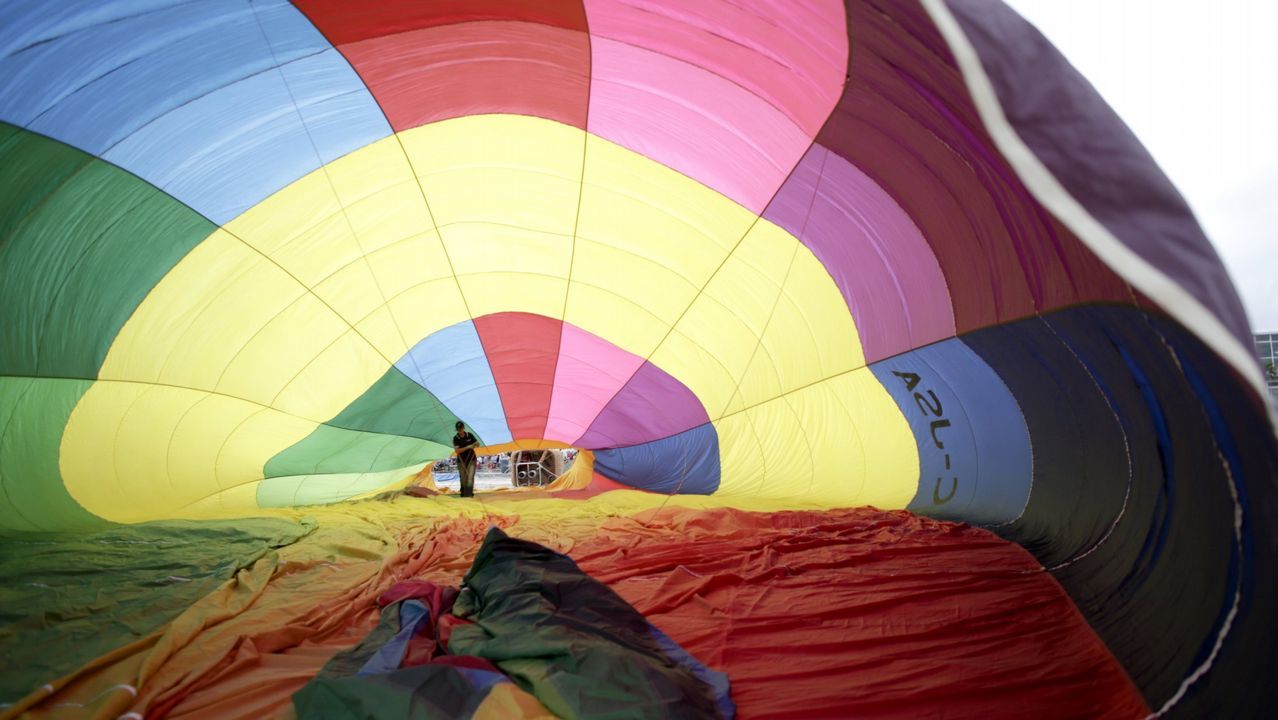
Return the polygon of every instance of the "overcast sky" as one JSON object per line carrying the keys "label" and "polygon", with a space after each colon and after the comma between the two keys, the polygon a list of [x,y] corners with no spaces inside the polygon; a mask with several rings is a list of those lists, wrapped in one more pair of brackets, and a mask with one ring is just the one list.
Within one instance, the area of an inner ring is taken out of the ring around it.
{"label": "overcast sky", "polygon": [[1137,135],[1187,199],[1223,259],[1241,295],[1254,330],[1278,332],[1278,39],[1278,0],[1217,0],[1210,2],[1179,0],[1004,0],[1038,27],[1092,83]]}

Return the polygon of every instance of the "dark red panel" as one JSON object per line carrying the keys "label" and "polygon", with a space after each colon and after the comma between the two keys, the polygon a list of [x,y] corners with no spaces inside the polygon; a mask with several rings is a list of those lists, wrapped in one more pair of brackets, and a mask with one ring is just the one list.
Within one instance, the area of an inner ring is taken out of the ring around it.
{"label": "dark red panel", "polygon": [[350,0],[294,0],[294,3],[335,46],[372,38],[426,28],[483,20],[517,20],[586,32],[586,16],[581,2],[573,0],[382,0],[361,2]]}
{"label": "dark red panel", "polygon": [[340,48],[374,94],[396,132],[448,118],[490,113],[522,114],[543,117],[584,129],[588,104],[590,56],[589,37],[583,32],[527,22],[477,22],[422,29],[345,45]]}
{"label": "dark red panel", "polygon": [[541,439],[544,433],[552,395],[562,324],[560,320],[527,313],[500,313],[474,319],[474,324],[488,359],[506,415],[507,422],[514,439]]}

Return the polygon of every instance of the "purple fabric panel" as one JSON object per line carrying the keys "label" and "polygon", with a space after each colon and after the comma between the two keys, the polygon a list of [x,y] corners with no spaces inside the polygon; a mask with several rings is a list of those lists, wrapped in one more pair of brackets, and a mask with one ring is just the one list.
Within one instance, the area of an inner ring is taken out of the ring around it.
{"label": "purple fabric panel", "polygon": [[611,399],[576,445],[586,449],[595,449],[631,446],[668,437],[708,422],[709,418],[702,404],[686,386],[664,371],[649,362],[645,362],[623,388]]}
{"label": "purple fabric panel", "polygon": [[821,166],[828,152],[814,143],[808,150],[770,202],[763,214],[764,218],[787,231],[796,238],[801,238],[803,228],[810,210],[820,176]]}
{"label": "purple fabric panel", "polygon": [[828,269],[853,314],[868,363],[955,335],[955,329],[946,282],[935,256],[919,230],[898,204],[864,173],[843,158],[827,152],[816,194],[801,240]]}
{"label": "purple fabric panel", "polygon": [[1032,25],[998,0],[946,0],[949,7],[978,54],[1007,117],[1016,132],[1074,198],[1123,243],[1165,273],[1212,311],[1239,340],[1249,347],[1250,333],[1242,305],[1219,258],[1181,196],[1130,130],[1091,86]]}

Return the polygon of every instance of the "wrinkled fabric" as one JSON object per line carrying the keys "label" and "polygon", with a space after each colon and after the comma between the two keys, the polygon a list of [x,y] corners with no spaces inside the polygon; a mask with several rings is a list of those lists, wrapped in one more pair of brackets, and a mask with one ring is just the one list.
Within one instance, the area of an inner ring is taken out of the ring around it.
{"label": "wrinkled fabric", "polygon": [[700,718],[733,716],[730,703],[721,704],[713,689],[693,670],[698,664],[685,653],[678,660],[666,652],[646,619],[606,586],[583,573],[569,557],[529,541],[512,538],[496,527],[490,529],[465,580],[454,611],[474,624],[454,629],[449,643],[452,652],[489,658],[560,717]]}

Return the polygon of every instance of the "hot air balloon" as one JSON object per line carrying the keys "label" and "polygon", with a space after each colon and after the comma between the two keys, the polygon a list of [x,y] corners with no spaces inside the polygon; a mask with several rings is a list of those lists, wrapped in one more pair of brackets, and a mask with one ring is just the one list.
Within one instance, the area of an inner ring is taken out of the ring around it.
{"label": "hot air balloon", "polygon": [[[1274,703],[1278,440],[1243,309],[1217,256],[1177,191],[1098,95],[1033,28],[996,0],[464,0],[349,2],[338,0],[22,0],[0,6],[0,656],[0,717],[882,717],[1261,717]],[[433,480],[460,420],[490,453],[577,450],[576,462],[550,484],[458,498]]]}

